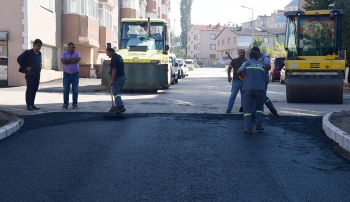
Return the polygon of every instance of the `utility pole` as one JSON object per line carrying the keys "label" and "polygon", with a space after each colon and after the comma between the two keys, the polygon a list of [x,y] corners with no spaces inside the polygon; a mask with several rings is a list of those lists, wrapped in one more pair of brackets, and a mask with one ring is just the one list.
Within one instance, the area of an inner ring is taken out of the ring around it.
{"label": "utility pole", "polygon": [[250,9],[252,11],[251,26],[251,43],[253,43],[253,34],[254,36],[253,31],[254,27],[253,20],[253,8],[250,8],[242,5],[241,7],[248,9]]}

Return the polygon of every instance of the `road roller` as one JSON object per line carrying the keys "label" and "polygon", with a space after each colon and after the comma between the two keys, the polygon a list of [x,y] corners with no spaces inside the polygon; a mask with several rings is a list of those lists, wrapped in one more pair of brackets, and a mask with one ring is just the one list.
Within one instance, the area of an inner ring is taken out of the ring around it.
{"label": "road roller", "polygon": [[286,98],[288,103],[328,103],[343,104],[343,89],[346,64],[346,49],[342,46],[341,33],[341,21],[343,14],[342,9],[333,9],[331,10],[290,11],[284,13],[287,19],[286,24],[285,44],[284,45],[286,52],[285,68],[286,74]]}

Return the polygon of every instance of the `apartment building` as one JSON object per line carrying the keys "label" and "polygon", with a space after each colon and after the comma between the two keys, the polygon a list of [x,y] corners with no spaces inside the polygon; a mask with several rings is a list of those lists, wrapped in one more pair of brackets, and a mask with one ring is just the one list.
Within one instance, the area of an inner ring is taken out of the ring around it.
{"label": "apartment building", "polygon": [[284,15],[285,10],[286,11],[294,11],[300,9],[302,9],[303,5],[305,5],[305,0],[293,0],[283,8],[285,9],[283,10],[276,10],[270,15],[260,15],[256,17],[253,21],[254,22],[250,21],[242,23],[242,27],[244,28],[248,28],[252,27],[252,22],[254,28],[262,28],[266,27],[273,28],[285,28],[286,23],[286,19]]}
{"label": "apartment building", "polygon": [[24,50],[32,48],[33,41],[38,38],[43,41],[42,53],[43,67],[41,75],[41,82],[45,82],[56,79],[62,78],[62,66],[60,60],[61,53],[66,49],[69,42],[75,43],[76,51],[80,52],[82,56],[80,63],[80,77],[89,77],[93,74],[101,75],[102,71],[102,66],[101,64],[106,57],[105,51],[107,43],[111,43],[112,47],[118,47],[120,19],[123,17],[134,18],[161,18],[166,19],[170,27],[169,13],[171,4],[169,0],[18,0],[9,2],[8,0],[0,0],[0,86],[18,86],[25,85],[24,75],[18,72],[17,58]]}
{"label": "apartment building", "polygon": [[218,34],[225,28],[224,26],[220,26],[220,24],[214,25],[208,24],[210,25],[192,25],[188,31],[187,34],[187,57],[190,58],[216,58],[217,51],[217,47],[215,39]]}
{"label": "apartment building", "polygon": [[217,59],[226,59],[227,57],[226,52],[229,53],[232,58],[238,57],[238,49],[244,49],[248,48],[251,43],[252,37],[258,37],[262,38],[264,45],[270,47],[274,47],[275,33],[279,31],[274,28],[256,29],[247,28],[249,29],[242,29],[242,27],[225,27],[218,35],[215,40],[217,43]]}

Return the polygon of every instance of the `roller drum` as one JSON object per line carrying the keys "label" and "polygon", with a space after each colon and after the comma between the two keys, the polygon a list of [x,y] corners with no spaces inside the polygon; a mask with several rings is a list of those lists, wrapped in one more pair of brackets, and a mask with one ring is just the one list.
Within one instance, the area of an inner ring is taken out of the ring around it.
{"label": "roller drum", "polygon": [[301,78],[289,77],[286,81],[286,97],[288,103],[328,103],[343,104],[343,79],[338,77],[318,78]]}

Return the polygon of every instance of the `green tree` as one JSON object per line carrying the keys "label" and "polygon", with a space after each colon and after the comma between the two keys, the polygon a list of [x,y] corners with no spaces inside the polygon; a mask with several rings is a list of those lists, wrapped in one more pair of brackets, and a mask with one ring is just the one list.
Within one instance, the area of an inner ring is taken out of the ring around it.
{"label": "green tree", "polygon": [[258,47],[260,50],[260,52],[270,57],[271,57],[272,51],[272,49],[271,49],[265,45],[263,43],[263,39],[260,37],[255,37],[253,43],[245,50],[246,52],[246,57],[249,57],[249,55],[251,51],[250,51],[252,47]]}
{"label": "green tree", "polygon": [[181,35],[180,35],[182,43],[182,48],[185,48],[186,53],[187,51],[187,32],[189,29],[191,25],[191,16],[192,6],[193,0],[181,0],[180,7],[180,11],[181,19],[180,17],[181,29]]}
{"label": "green tree", "polygon": [[[336,8],[341,9],[342,9],[344,14],[342,20],[342,38],[343,46],[346,49],[347,53],[350,53],[350,38],[348,37],[350,34],[350,23],[348,23],[350,20],[350,0],[306,0],[306,4],[303,8],[306,10],[316,10],[327,9],[327,10]],[[350,54],[347,54],[347,63],[350,64]]]}

